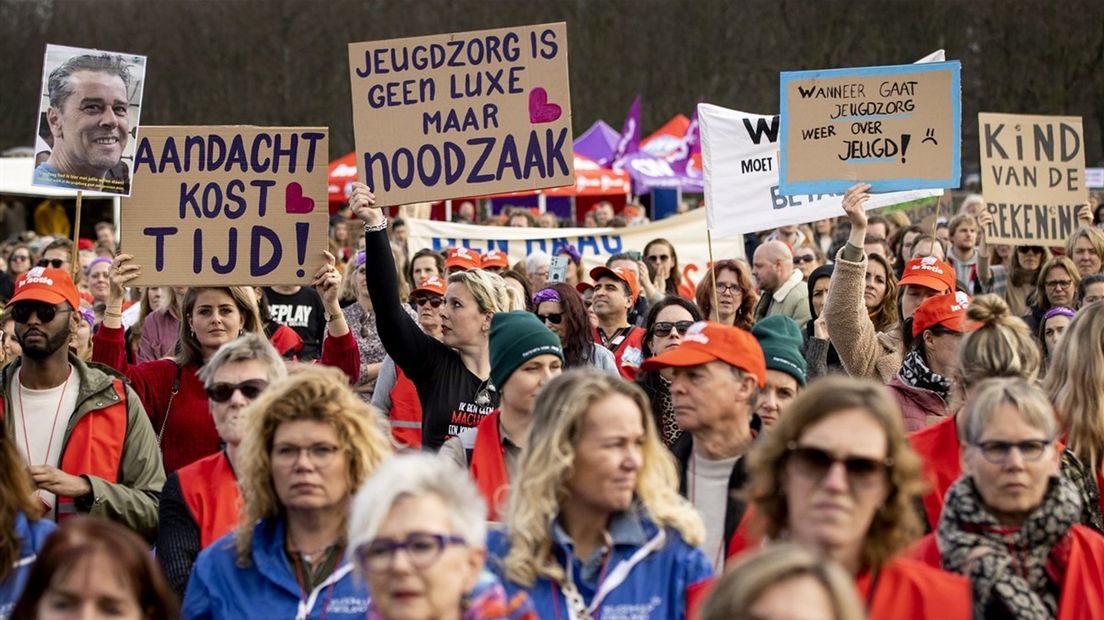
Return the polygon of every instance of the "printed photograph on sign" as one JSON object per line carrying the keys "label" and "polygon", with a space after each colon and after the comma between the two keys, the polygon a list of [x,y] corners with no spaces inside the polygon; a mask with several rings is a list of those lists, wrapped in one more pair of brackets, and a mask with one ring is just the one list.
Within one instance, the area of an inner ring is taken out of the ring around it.
{"label": "printed photograph on sign", "polygon": [[375,191],[378,207],[570,185],[574,184],[573,150],[566,23],[550,24],[350,44],[348,50],[358,177]]}
{"label": "printed photograph on sign", "polygon": [[122,200],[122,246],[142,268],[136,286],[258,286],[307,284],[325,260],[328,236],[327,172],[328,156],[328,130],[324,128],[276,128],[247,126],[171,127],[145,127],[135,155],[135,188],[130,198]]}
{"label": "printed photograph on sign", "polygon": [[1076,117],[979,113],[978,120],[982,188],[987,210],[994,218],[986,232],[988,241],[995,243],[1062,246],[1078,227],[1078,208],[1089,200],[1086,186],[1082,118]]}
{"label": "printed photograph on sign", "polygon": [[40,106],[35,125],[35,157],[32,184],[36,186],[95,191],[126,196],[131,194],[133,160],[138,134],[142,95],[144,88],[146,58],[140,55],[52,45],[47,45],[44,59]]}
{"label": "printed photograph on sign", "polygon": [[785,195],[843,192],[857,181],[869,183],[874,192],[959,187],[960,173],[961,108],[960,63],[953,61],[907,65],[780,73],[781,121],[780,192]]}

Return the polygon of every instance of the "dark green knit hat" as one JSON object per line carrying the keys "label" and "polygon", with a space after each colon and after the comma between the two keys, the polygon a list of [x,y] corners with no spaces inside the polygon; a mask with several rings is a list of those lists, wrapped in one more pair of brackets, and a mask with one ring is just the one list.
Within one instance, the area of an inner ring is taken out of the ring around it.
{"label": "dark green knit hat", "polygon": [[801,386],[805,386],[807,379],[807,364],[802,352],[803,338],[799,328],[794,320],[785,315],[772,315],[758,321],[752,328],[752,333],[757,339],[764,353],[767,368],[787,373],[794,377]]}
{"label": "dark green knit hat", "polygon": [[556,356],[563,360],[563,353],[559,337],[551,331],[532,313],[525,311],[514,311],[495,314],[492,319],[489,340],[490,364],[490,378],[493,385],[500,390],[512,373],[520,366],[533,357],[549,354]]}

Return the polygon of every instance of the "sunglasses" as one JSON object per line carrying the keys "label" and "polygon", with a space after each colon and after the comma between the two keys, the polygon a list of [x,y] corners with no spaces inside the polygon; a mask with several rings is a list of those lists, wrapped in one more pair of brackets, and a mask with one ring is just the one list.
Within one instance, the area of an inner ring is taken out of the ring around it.
{"label": "sunglasses", "polygon": [[799,255],[793,257],[793,265],[799,265],[805,263],[810,263],[815,261],[815,255]]}
{"label": "sunglasses", "polygon": [[670,255],[657,255],[647,256],[647,260],[651,262],[664,262],[670,259]]}
{"label": "sunglasses", "polygon": [[58,307],[49,304],[34,302],[24,302],[17,304],[11,308],[10,312],[15,322],[23,324],[30,320],[31,314],[36,314],[42,323],[48,323],[52,321],[58,313],[65,312],[71,312],[71,308],[67,306]]}
{"label": "sunglasses", "polygon": [[12,262],[19,261],[29,261],[30,257],[26,255],[12,255],[9,260]]}
{"label": "sunglasses", "polygon": [[255,400],[268,386],[268,382],[260,379],[252,379],[237,384],[223,383],[217,383],[206,389],[206,393],[210,399],[218,403],[224,403],[228,401],[236,391],[240,391],[243,397],[249,400]]}
{"label": "sunglasses", "polygon": [[1017,252],[1023,254],[1033,253],[1034,254],[1043,254],[1044,252],[1043,248],[1034,246],[1017,246]]}
{"label": "sunglasses", "polygon": [[887,469],[894,463],[890,458],[880,459],[852,456],[839,456],[818,448],[798,445],[792,441],[787,444],[789,462],[799,474],[811,480],[822,481],[835,463],[841,463],[845,468],[848,480],[853,489],[870,486],[887,473]]}
{"label": "sunglasses", "polygon": [[41,267],[51,267],[57,269],[61,269],[65,262],[61,259],[48,259],[44,258],[37,261],[36,266]]}
{"label": "sunglasses", "polygon": [[653,334],[660,337],[666,337],[671,335],[672,331],[676,330],[680,334],[685,334],[688,329],[695,323],[687,320],[688,321],[666,322],[658,322],[653,325]]}
{"label": "sunglasses", "polygon": [[427,303],[434,308],[439,308],[444,303],[444,299],[442,297],[434,296],[427,296],[425,297],[417,297],[413,299],[414,303],[419,307],[424,307]]}
{"label": "sunglasses", "polygon": [[559,313],[539,314],[535,315],[544,323],[549,323],[557,325],[561,324],[563,319],[563,313]]}

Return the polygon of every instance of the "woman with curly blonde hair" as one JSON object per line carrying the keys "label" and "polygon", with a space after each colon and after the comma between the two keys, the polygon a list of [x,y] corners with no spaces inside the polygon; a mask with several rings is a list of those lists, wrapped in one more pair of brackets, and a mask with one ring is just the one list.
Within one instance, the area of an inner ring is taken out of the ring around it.
{"label": "woman with curly blonde hair", "polygon": [[897,403],[883,386],[865,380],[843,377],[825,377],[803,392],[761,441],[749,457],[750,495],[768,539],[786,538],[821,552],[844,567],[854,577],[871,619],[939,617],[945,619],[970,617],[969,583],[964,579],[948,575],[912,560],[896,557],[921,531],[914,505],[923,490],[919,460],[907,444]]}
{"label": "woman with curly blonde hair", "polygon": [[492,533],[489,545],[492,569],[498,572],[510,593],[527,592],[541,618],[593,618],[624,615],[648,609],[647,618],[687,618],[688,609],[711,580],[712,566],[698,546],[704,538],[704,528],[694,508],[678,494],[676,469],[653,424],[647,398],[637,386],[593,369],[572,370],[547,384],[535,408],[528,443],[510,499],[506,533]]}
{"label": "woman with curly blonde hair", "polygon": [[251,404],[246,433],[240,449],[238,478],[244,503],[238,528],[200,552],[185,595],[183,616],[187,618],[230,618],[253,617],[260,611],[272,618],[363,618],[368,608],[368,593],[352,574],[353,567],[345,558],[345,529],[352,495],[391,451],[388,440],[374,422],[377,413],[353,394],[344,375],[335,369],[318,366],[301,366],[294,369],[286,380],[270,388]]}

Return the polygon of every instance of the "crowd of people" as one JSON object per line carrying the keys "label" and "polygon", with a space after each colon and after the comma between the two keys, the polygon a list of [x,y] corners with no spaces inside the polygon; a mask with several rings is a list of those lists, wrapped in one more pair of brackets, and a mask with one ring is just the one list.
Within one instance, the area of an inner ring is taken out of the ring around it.
{"label": "crowd of people", "polygon": [[[1104,619],[1104,223],[1096,201],[1081,208],[1078,230],[1060,247],[995,245],[984,238],[992,217],[976,195],[935,223],[864,210],[869,187],[859,183],[842,197],[840,217],[748,235],[748,257],[718,257],[698,283],[685,280],[674,243],[660,237],[587,270],[577,249],[534,253],[513,264],[504,252],[410,248],[401,219],[388,221],[368,186],[354,183],[348,206],[333,219],[328,252],[310,287],[133,287],[143,267],[116,245],[112,225],[97,226],[97,240],[30,238],[0,246],[0,413],[0,619],[117,617],[154,619],[307,618],[447,619],[636,618]],[[597,225],[629,225],[640,215],[599,203],[586,217]],[[556,227],[557,219],[517,208],[499,216],[503,225]],[[463,202],[456,215],[464,222],[481,222],[473,203]]]}

